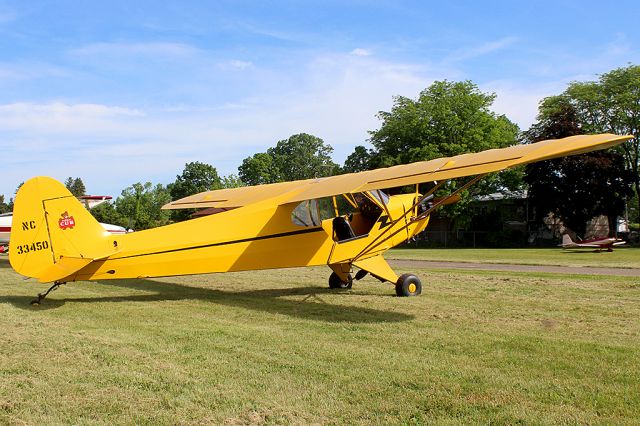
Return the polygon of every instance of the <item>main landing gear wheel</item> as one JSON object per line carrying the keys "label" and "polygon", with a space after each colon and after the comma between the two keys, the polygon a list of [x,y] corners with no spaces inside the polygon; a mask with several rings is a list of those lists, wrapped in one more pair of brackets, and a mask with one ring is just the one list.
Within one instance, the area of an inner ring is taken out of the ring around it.
{"label": "main landing gear wheel", "polygon": [[422,285],[420,279],[416,276],[412,274],[405,274],[400,276],[395,286],[396,293],[398,297],[417,296],[421,294],[422,289]]}
{"label": "main landing gear wheel", "polygon": [[348,280],[347,282],[343,282],[335,272],[332,272],[329,278],[329,287],[332,289],[351,289],[352,287],[352,282],[353,280],[351,274],[347,274]]}

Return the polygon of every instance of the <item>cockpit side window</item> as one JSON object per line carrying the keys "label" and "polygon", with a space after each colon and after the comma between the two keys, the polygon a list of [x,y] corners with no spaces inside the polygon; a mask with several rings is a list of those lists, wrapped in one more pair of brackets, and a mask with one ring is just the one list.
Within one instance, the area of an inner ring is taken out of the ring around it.
{"label": "cockpit side window", "polygon": [[319,226],[320,222],[318,216],[318,211],[317,204],[316,200],[306,200],[297,205],[291,215],[293,223],[299,226],[305,226],[309,227],[314,226]]}
{"label": "cockpit side window", "polygon": [[291,217],[292,221],[295,225],[308,227],[319,226],[323,220],[335,217],[335,212],[332,198],[320,198],[322,199],[305,200],[298,204],[292,212]]}
{"label": "cockpit side window", "polygon": [[302,201],[295,207],[291,214],[291,220],[295,225],[308,227],[321,226],[322,221],[340,216],[345,217],[354,222],[354,226],[358,235],[367,234],[375,222],[383,211],[383,210],[377,203],[385,206],[389,198],[383,191],[376,190],[365,193],[346,194],[341,196],[327,197],[316,199]]}

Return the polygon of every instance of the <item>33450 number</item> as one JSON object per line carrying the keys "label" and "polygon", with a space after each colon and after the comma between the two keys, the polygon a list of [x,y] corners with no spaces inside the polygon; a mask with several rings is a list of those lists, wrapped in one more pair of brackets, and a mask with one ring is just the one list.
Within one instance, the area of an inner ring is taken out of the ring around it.
{"label": "33450 number", "polygon": [[17,254],[25,254],[31,252],[39,251],[44,250],[49,248],[49,242],[47,241],[42,241],[38,242],[35,242],[31,244],[18,245],[16,248],[17,252]]}

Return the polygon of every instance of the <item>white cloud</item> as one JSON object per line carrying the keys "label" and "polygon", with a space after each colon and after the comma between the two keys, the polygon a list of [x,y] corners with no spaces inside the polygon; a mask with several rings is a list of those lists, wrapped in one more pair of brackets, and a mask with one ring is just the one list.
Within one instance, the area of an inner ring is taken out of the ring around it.
{"label": "white cloud", "polygon": [[527,130],[535,121],[538,111],[538,104],[546,97],[556,95],[560,93],[566,88],[566,84],[562,81],[539,84],[526,84],[522,81],[502,80],[497,80],[482,84],[480,88],[485,92],[494,92],[497,96],[491,109],[497,113],[505,115],[519,126],[522,131]]}
{"label": "white cloud", "polygon": [[235,59],[237,60],[232,60],[225,62],[221,64],[221,68],[224,69],[240,70],[241,71],[250,68],[251,68],[255,65],[250,61],[246,61],[240,60]]}
{"label": "white cloud", "polygon": [[[132,182],[150,180],[161,183],[171,182],[188,161],[202,161],[215,165],[221,174],[235,173],[243,158],[272,146],[279,140],[300,132],[313,133],[335,148],[334,158],[341,163],[356,145],[365,143],[369,131],[377,128],[379,123],[375,115],[380,109],[390,109],[393,95],[414,96],[433,81],[427,70],[408,64],[396,64],[360,56],[338,54],[318,56],[295,72],[305,76],[278,97],[261,94],[229,104],[205,107],[184,105],[145,109],[89,103],[13,103],[0,106],[0,126],[5,136],[3,143],[7,149],[3,158],[4,179],[0,184],[0,193],[8,193],[20,182],[33,175],[48,174],[63,179],[70,175],[84,177],[90,191],[116,194]],[[264,78],[282,78],[282,74],[274,73]]]}
{"label": "white cloud", "polygon": [[469,47],[456,50],[446,57],[444,62],[457,62],[477,58],[506,48],[512,45],[518,41],[517,37],[509,36],[496,40],[488,41],[476,46]]}
{"label": "white cloud", "polygon": [[281,27],[275,28],[263,25],[256,22],[250,22],[242,20],[238,21],[229,22],[228,27],[233,29],[235,31],[257,35],[262,37],[284,42],[290,42],[299,43],[309,39],[310,35],[308,32],[287,31],[282,29]]}
{"label": "white cloud", "polygon": [[26,62],[24,63],[0,63],[0,83],[30,80],[34,79],[52,77],[66,77],[71,74],[68,70],[49,64],[38,62]]}
{"label": "white cloud", "polygon": [[614,35],[614,40],[607,44],[605,53],[610,56],[628,56],[632,51],[632,45],[625,33],[619,32]]}
{"label": "white cloud", "polygon": [[91,133],[111,129],[119,117],[138,117],[142,115],[141,111],[130,108],[95,104],[68,104],[60,102],[55,102],[46,104],[24,103],[16,103],[0,105],[0,129],[31,134],[44,134],[59,133],[68,134]]}
{"label": "white cloud", "polygon": [[364,143],[369,138],[368,131],[377,129],[380,124],[376,116],[379,111],[391,109],[394,95],[415,97],[420,90],[428,86],[437,76],[429,74],[429,70],[413,65],[387,62],[368,57],[337,55],[326,55],[316,58],[309,66],[309,74],[312,81],[304,90],[296,93],[293,101],[285,111],[290,118],[294,118],[302,129],[319,135],[336,148],[336,159],[342,161],[355,145]]}
{"label": "white cloud", "polygon": [[372,52],[370,50],[362,48],[357,48],[351,51],[351,53],[352,55],[357,56],[371,56],[372,54]]}
{"label": "white cloud", "polygon": [[[357,144],[366,144],[369,131],[379,128],[378,111],[391,109],[395,94],[413,98],[436,79],[452,78],[457,69],[442,67],[436,71],[429,66],[385,61],[372,56],[360,56],[348,53],[317,55],[285,75],[275,71],[251,73],[250,78],[261,80],[255,86],[268,88],[254,93],[247,98],[215,103],[192,105],[183,103],[156,107],[137,107],[91,103],[46,102],[42,103],[13,103],[0,105],[0,127],[3,133],[3,178],[0,182],[0,192],[9,195],[18,183],[34,175],[47,174],[62,179],[68,176],[82,176],[90,191],[117,195],[125,187],[136,181],[171,182],[188,161],[202,161],[214,165],[221,174],[235,173],[243,158],[273,146],[275,142],[296,133],[305,132],[319,136],[335,148],[334,159],[341,163]],[[542,97],[559,92],[553,87],[531,87],[508,80],[483,83],[480,89],[498,94],[493,110],[505,114],[526,129],[535,117],[538,102]],[[254,67],[248,62],[240,61],[236,66]]]}
{"label": "white cloud", "polygon": [[[93,103],[16,103],[0,105],[0,128],[6,136],[3,141],[9,153],[3,157],[4,175],[0,192],[7,194],[20,182],[32,175],[48,174],[63,179],[70,175],[84,177],[90,191],[117,195],[122,188],[136,181],[171,182],[187,162],[196,160],[212,164],[223,174],[235,173],[243,158],[273,146],[275,142],[296,133],[305,132],[319,136],[335,148],[334,159],[341,163],[357,144],[366,144],[369,131],[379,128],[378,111],[391,109],[395,94],[414,98],[435,80],[451,76],[449,71],[436,72],[429,67],[385,61],[371,57],[348,54],[323,54],[295,70],[297,81],[276,96],[257,93],[252,97],[218,105],[195,106],[180,104],[145,109]],[[525,129],[534,121],[539,100],[562,89],[554,86],[529,87],[514,81],[500,80],[481,84],[481,90],[499,94],[493,108],[496,112],[505,114]],[[272,73],[261,78],[282,78],[282,74]]]}

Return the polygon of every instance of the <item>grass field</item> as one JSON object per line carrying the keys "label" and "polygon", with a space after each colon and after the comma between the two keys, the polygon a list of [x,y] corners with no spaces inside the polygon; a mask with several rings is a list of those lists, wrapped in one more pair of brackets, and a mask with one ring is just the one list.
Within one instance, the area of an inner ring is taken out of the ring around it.
{"label": "grass field", "polygon": [[33,296],[47,287],[20,278],[9,268],[7,258],[0,256],[0,424],[343,424],[576,423],[635,424],[640,415],[640,278],[438,270],[417,270],[425,285],[422,297],[396,298],[392,288],[367,277],[347,292],[325,289],[329,268],[312,268],[159,279],[66,284],[37,308],[28,305]]}
{"label": "grass field", "polygon": [[398,248],[392,250],[385,256],[390,259],[407,259],[462,262],[515,264],[602,267],[640,268],[640,248],[620,247],[611,252],[604,251],[599,253],[587,249],[571,250],[564,250],[559,248],[533,249],[426,249]]}

